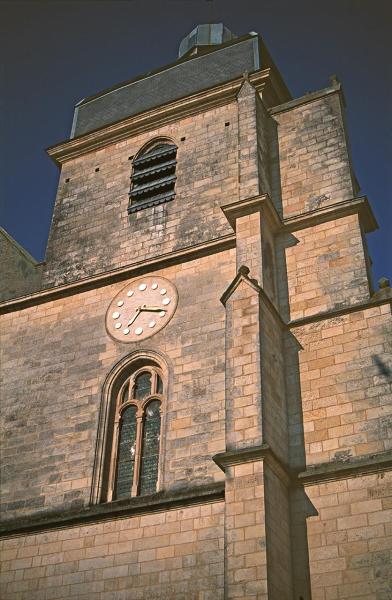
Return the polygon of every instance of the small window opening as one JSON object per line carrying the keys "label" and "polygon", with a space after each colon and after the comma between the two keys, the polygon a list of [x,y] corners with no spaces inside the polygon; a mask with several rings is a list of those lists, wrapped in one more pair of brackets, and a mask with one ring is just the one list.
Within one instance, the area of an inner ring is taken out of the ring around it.
{"label": "small window opening", "polygon": [[169,143],[163,143],[155,146],[133,160],[133,169],[131,178],[130,205],[128,208],[128,213],[133,213],[143,208],[157,205],[172,200],[175,195],[177,146]]}

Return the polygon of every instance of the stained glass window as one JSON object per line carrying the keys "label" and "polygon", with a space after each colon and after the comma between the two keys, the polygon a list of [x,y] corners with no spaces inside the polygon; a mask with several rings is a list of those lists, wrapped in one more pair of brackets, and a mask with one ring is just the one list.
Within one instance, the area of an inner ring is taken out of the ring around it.
{"label": "stained glass window", "polygon": [[154,400],[147,405],[145,412],[143,433],[142,448],[141,470],[140,477],[140,494],[146,494],[155,492],[157,483],[158,475],[159,448],[160,442],[160,427],[161,423],[160,410],[160,401]]}
{"label": "stained glass window", "polygon": [[140,400],[144,398],[151,393],[151,372],[145,371],[136,377],[134,389],[134,397],[136,400]]}
{"label": "stained glass window", "polygon": [[108,501],[144,494],[151,494],[157,492],[161,427],[161,400],[166,392],[162,372],[159,368],[147,363],[135,372],[131,372],[123,384],[117,396],[115,421],[118,425],[118,435],[112,436],[117,440],[111,450],[111,467],[106,496]]}
{"label": "stained glass window", "polygon": [[119,435],[117,463],[117,472],[115,490],[115,498],[119,498],[129,496],[131,489],[133,480],[136,449],[136,406],[132,405],[126,408],[122,414]]}

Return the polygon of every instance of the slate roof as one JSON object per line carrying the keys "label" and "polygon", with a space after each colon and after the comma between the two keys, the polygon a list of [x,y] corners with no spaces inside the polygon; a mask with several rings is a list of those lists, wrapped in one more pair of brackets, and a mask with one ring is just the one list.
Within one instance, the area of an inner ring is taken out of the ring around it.
{"label": "slate roof", "polygon": [[185,59],[181,59],[159,70],[123,84],[81,101],[75,108],[74,122],[71,137],[76,137],[109,124],[137,114],[153,108],[236,78],[240,76],[246,71],[250,73],[262,68],[261,46],[258,35],[250,34],[218,46],[205,54]]}

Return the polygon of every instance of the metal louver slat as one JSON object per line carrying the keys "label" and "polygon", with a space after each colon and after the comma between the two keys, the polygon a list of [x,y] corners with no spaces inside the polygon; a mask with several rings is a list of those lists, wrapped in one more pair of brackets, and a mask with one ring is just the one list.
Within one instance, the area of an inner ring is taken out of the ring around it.
{"label": "metal louver slat", "polygon": [[164,158],[171,155],[175,156],[177,150],[175,146],[168,149],[162,150],[159,152],[146,154],[134,160],[134,166],[139,167],[140,165],[147,164],[153,161]]}
{"label": "metal louver slat", "polygon": [[133,174],[131,178],[134,182],[138,181],[159,173],[174,169],[176,165],[176,159],[162,163],[155,166],[135,172]]}
{"label": "metal louver slat", "polygon": [[162,187],[165,187],[171,184],[174,184],[176,177],[175,175],[170,176],[141,185],[135,186],[130,193],[131,197],[137,196],[148,192],[152,192]]}
{"label": "metal louver slat", "polygon": [[130,205],[128,209],[129,214],[146,207],[155,205],[172,200],[175,195],[174,190],[176,179],[175,171],[177,162],[176,160],[177,146],[170,144],[162,144],[136,159],[133,164],[133,172],[131,178],[131,189],[129,193],[130,201]]}

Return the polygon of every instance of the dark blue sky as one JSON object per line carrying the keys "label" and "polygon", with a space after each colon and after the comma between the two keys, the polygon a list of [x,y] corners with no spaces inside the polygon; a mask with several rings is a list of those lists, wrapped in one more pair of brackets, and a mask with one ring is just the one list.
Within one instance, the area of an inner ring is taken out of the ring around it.
{"label": "dark blue sky", "polygon": [[389,29],[392,15],[391,2],[384,0],[217,0],[42,1],[16,2],[0,2],[0,51],[4,65],[1,72],[2,103],[1,118],[1,225],[38,260],[43,260],[58,179],[58,170],[43,149],[69,137],[74,104],[82,98],[176,60],[180,40],[198,23],[223,21],[228,28],[240,36],[252,30],[261,33],[294,98],[327,86],[329,75],[336,73],[343,84],[347,105],[347,121],[355,171],[363,194],[368,194],[381,230],[368,236],[375,280],[384,275],[391,276],[392,237],[391,228],[391,68],[391,37]]}

